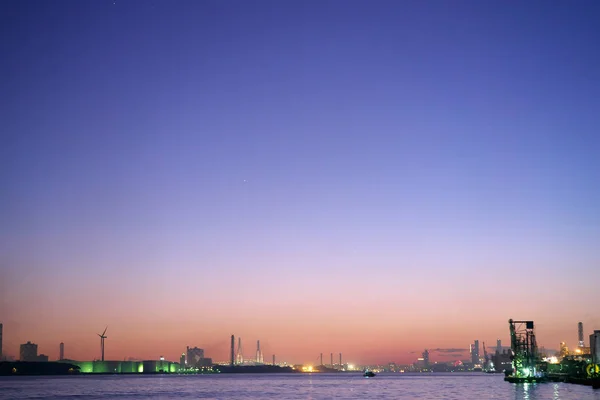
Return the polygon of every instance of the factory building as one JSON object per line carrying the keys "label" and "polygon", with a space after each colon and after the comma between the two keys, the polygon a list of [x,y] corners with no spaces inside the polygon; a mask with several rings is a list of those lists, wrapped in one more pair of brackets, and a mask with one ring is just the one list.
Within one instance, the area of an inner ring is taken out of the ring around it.
{"label": "factory building", "polygon": [[38,361],[38,357],[37,353],[38,349],[38,345],[33,343],[29,341],[27,343],[23,344],[20,345],[20,361],[33,362]]}
{"label": "factory building", "polygon": [[196,347],[192,348],[188,346],[186,350],[187,361],[187,365],[190,367],[195,367],[200,361],[200,360],[204,359],[204,350],[200,348]]}
{"label": "factory building", "polygon": [[84,361],[62,360],[61,362],[72,364],[79,367],[81,373],[89,373],[108,374],[121,373],[125,374],[129,373],[133,373],[137,374],[142,373],[146,374],[161,373],[175,373],[179,372],[179,365],[180,364],[164,360],[127,361]]}
{"label": "factory building", "polygon": [[29,341],[26,343],[20,345],[20,361],[27,362],[48,362],[48,356],[43,354],[38,355],[38,345]]}

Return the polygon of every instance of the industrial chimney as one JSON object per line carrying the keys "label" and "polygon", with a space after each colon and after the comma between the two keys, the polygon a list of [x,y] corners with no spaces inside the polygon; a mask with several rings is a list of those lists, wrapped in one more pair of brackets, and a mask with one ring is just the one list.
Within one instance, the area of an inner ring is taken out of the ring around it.
{"label": "industrial chimney", "polygon": [[234,364],[234,352],[235,342],[234,335],[231,335],[231,344],[230,361],[230,365],[233,366]]}

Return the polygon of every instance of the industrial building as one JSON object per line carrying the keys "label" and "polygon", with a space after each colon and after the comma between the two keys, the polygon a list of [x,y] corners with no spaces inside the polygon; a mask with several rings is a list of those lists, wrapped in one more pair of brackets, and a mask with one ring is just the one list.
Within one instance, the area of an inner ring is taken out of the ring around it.
{"label": "industrial building", "polygon": [[186,354],[182,354],[182,356],[180,359],[180,364],[182,364],[182,359],[185,359],[184,363],[186,368],[199,368],[208,367],[212,366],[212,358],[206,358],[204,355],[204,350],[200,348],[196,347],[190,348],[189,345],[186,349]]}
{"label": "industrial building", "polygon": [[196,366],[200,361],[200,360],[204,358],[204,350],[200,348],[196,347],[190,348],[192,347],[187,346],[186,351],[186,357],[187,365],[191,367]]}
{"label": "industrial building", "polygon": [[23,344],[20,345],[20,355],[19,360],[22,361],[28,361],[33,362],[37,361],[37,354],[38,348],[37,344],[31,343],[29,340],[27,343]]}
{"label": "industrial building", "polygon": [[180,369],[179,364],[170,361],[162,360],[130,361],[84,361],[62,360],[60,362],[72,364],[79,367],[81,373],[121,373],[125,374],[130,373],[134,373],[138,374],[142,373],[146,374],[161,373],[177,373]]}

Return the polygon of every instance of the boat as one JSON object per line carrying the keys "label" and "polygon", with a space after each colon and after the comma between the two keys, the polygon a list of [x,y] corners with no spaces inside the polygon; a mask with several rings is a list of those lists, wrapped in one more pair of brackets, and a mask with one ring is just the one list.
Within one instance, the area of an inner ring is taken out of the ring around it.
{"label": "boat", "polygon": [[376,375],[373,371],[365,370],[363,374],[363,376],[368,378],[369,377],[375,377]]}

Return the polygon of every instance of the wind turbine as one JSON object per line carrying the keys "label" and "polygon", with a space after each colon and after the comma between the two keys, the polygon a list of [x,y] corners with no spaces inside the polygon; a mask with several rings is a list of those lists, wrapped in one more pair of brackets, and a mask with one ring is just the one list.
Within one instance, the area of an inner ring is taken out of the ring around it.
{"label": "wind turbine", "polygon": [[105,337],[106,330],[107,332],[107,327],[106,327],[103,333],[98,335],[101,339],[101,360],[104,361],[104,341],[107,337],[106,335]]}

